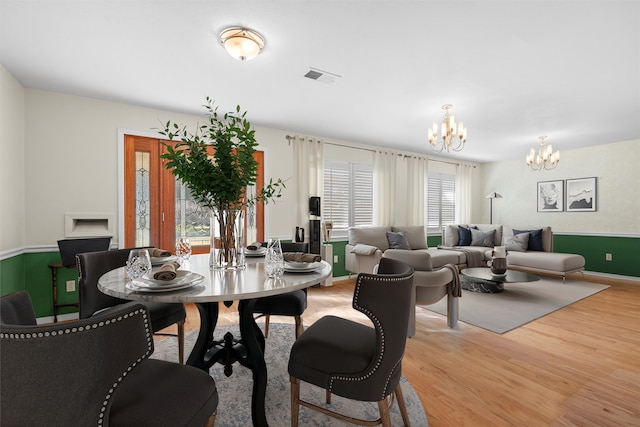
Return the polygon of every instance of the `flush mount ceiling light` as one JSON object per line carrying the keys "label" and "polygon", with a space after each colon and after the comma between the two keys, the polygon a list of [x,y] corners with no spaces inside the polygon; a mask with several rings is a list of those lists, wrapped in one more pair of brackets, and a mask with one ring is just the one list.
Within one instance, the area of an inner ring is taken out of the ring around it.
{"label": "flush mount ceiling light", "polygon": [[231,27],[222,31],[220,35],[220,41],[230,55],[236,59],[243,61],[250,60],[256,57],[261,52],[265,45],[264,37],[252,29],[241,27]]}
{"label": "flush mount ceiling light", "polygon": [[[454,116],[449,114],[449,110],[453,108],[453,104],[446,104],[441,107],[445,112],[441,126],[441,141],[438,141],[438,127],[437,123],[433,123],[433,127],[428,130],[428,140],[434,150],[438,152],[445,150],[448,152],[451,150],[458,151],[462,150],[467,138],[467,131],[462,122],[456,124]],[[455,139],[457,138],[457,145]]]}

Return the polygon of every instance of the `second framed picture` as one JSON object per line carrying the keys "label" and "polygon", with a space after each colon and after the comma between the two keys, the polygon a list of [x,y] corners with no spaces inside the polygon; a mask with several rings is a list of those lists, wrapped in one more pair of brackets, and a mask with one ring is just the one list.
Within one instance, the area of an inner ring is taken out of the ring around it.
{"label": "second framed picture", "polygon": [[597,181],[595,177],[590,178],[570,179],[566,180],[566,204],[568,212],[591,212],[596,211],[597,191]]}
{"label": "second framed picture", "polygon": [[537,182],[538,198],[538,212],[556,212],[565,210],[563,206],[564,196],[563,189],[564,191],[563,180],[559,180],[555,181]]}

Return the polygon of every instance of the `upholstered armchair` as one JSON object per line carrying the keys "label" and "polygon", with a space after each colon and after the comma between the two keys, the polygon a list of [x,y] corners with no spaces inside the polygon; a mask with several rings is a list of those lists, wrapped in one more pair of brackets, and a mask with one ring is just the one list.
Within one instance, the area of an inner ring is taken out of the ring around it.
{"label": "upholstered armchair", "polygon": [[[334,316],[324,316],[303,332],[291,349],[288,370],[291,381],[291,411],[292,427],[298,427],[300,406],[318,411],[341,420],[360,425],[376,425],[391,426],[390,405],[395,395],[405,426],[410,425],[400,385],[412,287],[413,269],[406,264],[396,260],[382,258],[379,263],[378,274],[360,273],[356,280],[352,308],[365,314],[371,321],[371,326]],[[302,399],[300,393],[301,382],[325,388],[328,404],[332,394],[359,401],[377,402],[381,417],[376,420],[360,420]]]}
{"label": "upholstered armchair", "polygon": [[138,426],[213,426],[218,403],[218,396],[215,381],[207,372],[194,367],[148,358],[153,352],[153,340],[149,315],[145,306],[133,302],[121,304],[82,320],[37,326],[29,293],[20,292],[0,298],[0,358],[2,362],[0,373],[0,410],[3,426]]}
{"label": "upholstered armchair", "polygon": [[454,327],[458,320],[458,299],[461,295],[458,276],[458,269],[454,264],[448,264],[439,268],[433,268],[431,256],[428,252],[397,249],[389,249],[384,252],[383,257],[401,261],[413,267],[414,274],[412,298],[407,335],[411,337],[415,335],[416,327],[416,304],[423,305],[428,305],[436,303],[446,296],[448,301],[447,310],[447,319],[449,327]]}

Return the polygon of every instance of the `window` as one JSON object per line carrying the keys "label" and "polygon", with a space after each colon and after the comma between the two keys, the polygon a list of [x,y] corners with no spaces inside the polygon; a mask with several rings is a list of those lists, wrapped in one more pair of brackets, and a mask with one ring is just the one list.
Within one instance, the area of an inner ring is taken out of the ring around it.
{"label": "window", "polygon": [[322,215],[323,221],[333,221],[332,237],[346,238],[349,226],[373,225],[373,165],[335,161],[324,161],[324,189]]}
{"label": "window", "polygon": [[455,188],[455,175],[440,173],[429,173],[428,176],[426,201],[427,199],[427,222],[428,232],[440,232],[442,226],[446,225],[455,224],[455,214],[456,208],[455,203],[456,199]]}

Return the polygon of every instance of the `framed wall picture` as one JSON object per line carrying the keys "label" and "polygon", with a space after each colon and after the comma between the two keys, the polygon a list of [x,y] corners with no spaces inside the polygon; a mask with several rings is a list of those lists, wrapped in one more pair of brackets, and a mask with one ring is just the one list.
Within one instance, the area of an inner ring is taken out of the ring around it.
{"label": "framed wall picture", "polygon": [[597,203],[597,180],[594,176],[590,178],[570,179],[566,180],[566,210],[569,212],[583,212],[596,211]]}
{"label": "framed wall picture", "polygon": [[563,211],[563,205],[564,197],[563,192],[564,188],[563,184],[563,180],[559,180],[555,181],[537,182],[537,188],[538,212],[554,212]]}

